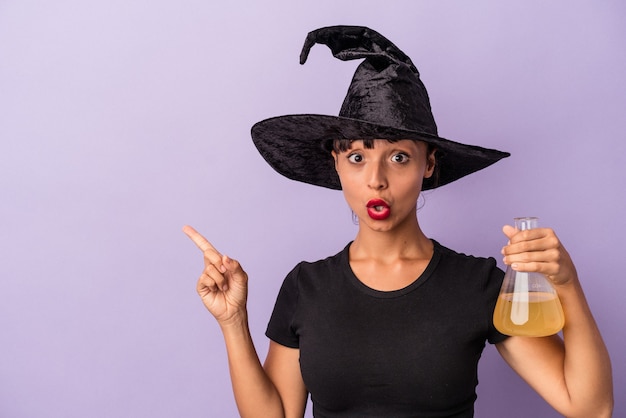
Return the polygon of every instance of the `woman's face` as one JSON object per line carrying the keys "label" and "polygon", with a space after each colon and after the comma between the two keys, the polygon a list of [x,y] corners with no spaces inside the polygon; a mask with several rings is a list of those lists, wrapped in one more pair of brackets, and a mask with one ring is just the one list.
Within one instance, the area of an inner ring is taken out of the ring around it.
{"label": "woman's face", "polygon": [[344,195],[346,200],[358,218],[361,226],[367,225],[376,230],[390,230],[416,216],[416,207],[423,179],[432,176],[435,165],[434,151],[429,156],[426,143],[420,141],[402,140],[393,143],[386,140],[375,140],[373,148],[368,150],[360,140],[352,142],[351,148],[342,152],[332,152]]}

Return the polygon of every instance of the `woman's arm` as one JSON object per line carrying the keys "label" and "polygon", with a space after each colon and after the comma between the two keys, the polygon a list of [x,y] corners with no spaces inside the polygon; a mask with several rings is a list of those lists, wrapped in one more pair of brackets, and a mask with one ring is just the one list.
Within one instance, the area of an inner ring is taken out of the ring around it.
{"label": "woman's arm", "polygon": [[585,297],[571,258],[551,229],[536,229],[518,232],[511,227],[505,227],[504,231],[511,241],[503,250],[505,263],[520,271],[535,271],[545,274],[552,282],[558,294],[565,313],[565,325],[563,329],[563,339],[557,336],[539,338],[525,337],[511,337],[496,346],[506,362],[557,411],[569,418],[582,417],[611,417],[613,406],[613,392],[611,367],[608,353]]}
{"label": "woman's arm", "polygon": [[227,351],[233,391],[241,417],[278,418],[295,418],[303,416],[306,402],[306,391],[300,374],[299,361],[299,350],[291,349],[271,343],[265,370],[261,365],[249,329],[246,305],[247,301],[247,275],[238,262],[221,254],[201,235],[191,227],[187,226],[183,230],[203,253],[205,266],[197,284],[197,291],[206,307],[216,319],[223,333]]}
{"label": "woman's arm", "polygon": [[275,386],[282,400],[286,418],[300,418],[304,416],[308,393],[302,378],[300,366],[299,349],[290,348],[279,344],[273,341],[270,341],[269,351],[264,364],[265,371]]}
{"label": "woman's arm", "polygon": [[286,347],[271,341],[264,367],[261,365],[249,332],[247,321],[240,321],[222,327],[228,355],[229,367],[234,395],[241,417],[278,418],[299,418],[303,417],[306,404],[307,394],[301,375],[299,361],[299,350]]}

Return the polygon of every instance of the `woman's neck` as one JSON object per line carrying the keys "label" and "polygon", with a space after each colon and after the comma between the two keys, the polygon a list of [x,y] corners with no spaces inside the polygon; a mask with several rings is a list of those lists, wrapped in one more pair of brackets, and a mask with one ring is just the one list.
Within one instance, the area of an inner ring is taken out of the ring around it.
{"label": "woman's neck", "polygon": [[381,232],[366,228],[361,228],[349,250],[349,262],[354,275],[363,283],[370,288],[381,291],[392,291],[404,288],[412,283],[422,275],[432,258],[434,251],[434,243],[427,238],[416,223],[413,228]]}
{"label": "woman's neck", "polygon": [[389,231],[377,231],[367,228],[360,228],[351,246],[351,259],[356,259],[385,260],[390,261],[394,259],[430,259],[433,251],[433,245],[431,241],[423,232],[416,221],[414,224],[400,229],[396,229]]}

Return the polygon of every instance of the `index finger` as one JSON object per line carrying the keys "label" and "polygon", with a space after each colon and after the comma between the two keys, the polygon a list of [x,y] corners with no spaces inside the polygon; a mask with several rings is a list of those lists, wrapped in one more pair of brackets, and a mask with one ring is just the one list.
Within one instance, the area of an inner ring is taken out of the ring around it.
{"label": "index finger", "polygon": [[524,230],[515,232],[510,238],[511,243],[516,243],[524,241],[533,241],[540,240],[546,238],[549,234],[550,229],[544,228],[534,228],[532,229]]}
{"label": "index finger", "polygon": [[211,243],[192,227],[188,225],[185,225],[182,230],[194,243],[202,252],[207,252],[205,251],[211,250],[219,254],[219,252],[213,247]]}

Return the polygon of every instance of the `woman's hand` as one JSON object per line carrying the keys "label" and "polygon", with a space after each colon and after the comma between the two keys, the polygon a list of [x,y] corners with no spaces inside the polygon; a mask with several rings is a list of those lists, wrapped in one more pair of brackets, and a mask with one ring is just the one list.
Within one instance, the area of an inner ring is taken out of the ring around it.
{"label": "woman's hand", "polygon": [[502,250],[504,264],[510,265],[515,271],[536,272],[544,274],[556,285],[563,285],[569,283],[577,277],[576,269],[568,253],[552,229],[548,228],[539,228],[520,231],[509,225],[503,227],[504,233],[510,241]]}
{"label": "woman's hand", "polygon": [[247,287],[248,276],[237,261],[219,253],[203,236],[190,226],[184,226],[183,231],[196,245],[203,252],[204,260],[204,269],[197,282],[197,291],[205,306],[222,326],[236,320],[245,318],[246,313]]}

